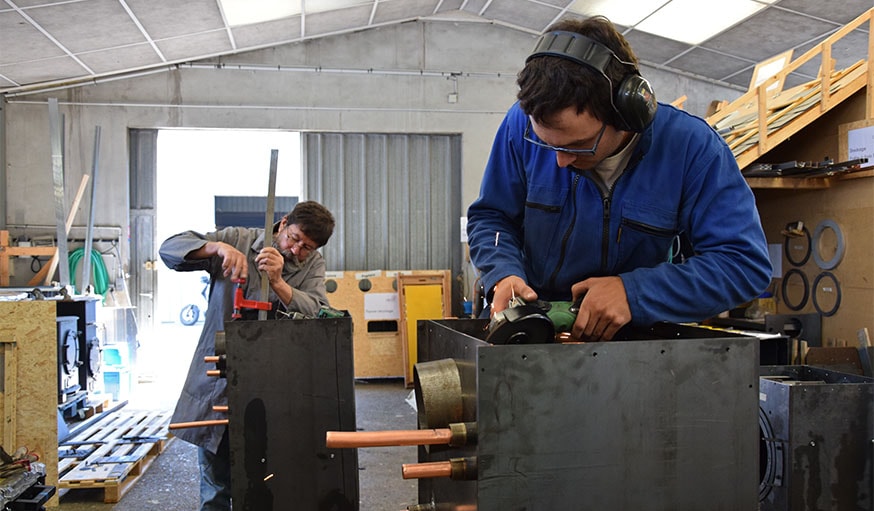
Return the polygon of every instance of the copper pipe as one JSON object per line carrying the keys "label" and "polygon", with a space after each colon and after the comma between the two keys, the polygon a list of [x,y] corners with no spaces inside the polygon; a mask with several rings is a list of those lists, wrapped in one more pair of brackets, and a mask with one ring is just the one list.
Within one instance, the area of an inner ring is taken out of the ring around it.
{"label": "copper pipe", "polygon": [[226,413],[229,411],[229,407],[226,405],[214,405],[212,408],[214,412]]}
{"label": "copper pipe", "polygon": [[402,464],[402,474],[404,479],[448,477],[453,480],[476,480],[478,476],[478,465],[476,456],[467,457],[452,458],[448,461],[429,462],[417,464]]}
{"label": "copper pipe", "polygon": [[451,423],[448,428],[363,432],[357,431],[353,432],[333,431],[326,432],[326,447],[331,448],[350,448],[423,445],[438,445],[461,446],[476,444],[477,440],[477,428],[476,423]]}
{"label": "copper pipe", "polygon": [[229,421],[228,419],[217,419],[213,420],[208,420],[189,422],[176,423],[172,423],[168,425],[168,429],[172,430],[175,429],[180,429],[200,427],[219,426],[224,425],[228,425]]}
{"label": "copper pipe", "polygon": [[222,375],[222,371],[217,369],[213,370],[207,370],[206,372],[207,376],[216,377],[221,377]]}
{"label": "copper pipe", "polygon": [[452,470],[450,461],[441,461],[437,462],[430,462],[414,464],[402,464],[402,475],[403,479],[434,478],[439,477],[450,477]]}
{"label": "copper pipe", "polygon": [[477,511],[477,508],[476,504],[466,504],[444,503],[436,504],[432,503],[426,504],[414,504],[407,507],[405,511]]}
{"label": "copper pipe", "polygon": [[368,432],[358,431],[353,432],[339,431],[327,431],[326,436],[326,447],[331,448],[351,448],[397,446],[430,445],[449,444],[452,438],[452,432],[447,428],[439,429],[383,431]]}
{"label": "copper pipe", "polygon": [[205,356],[204,358],[204,362],[207,363],[218,363],[220,360],[220,356],[216,355],[214,356]]}

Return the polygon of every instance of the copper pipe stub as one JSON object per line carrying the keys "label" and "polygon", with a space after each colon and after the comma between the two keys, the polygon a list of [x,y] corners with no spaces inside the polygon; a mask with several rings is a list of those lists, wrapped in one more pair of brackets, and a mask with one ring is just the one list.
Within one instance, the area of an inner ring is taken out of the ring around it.
{"label": "copper pipe stub", "polygon": [[402,464],[402,475],[403,479],[434,478],[439,477],[449,477],[451,474],[451,465],[449,461],[441,461],[437,462],[431,462],[412,464]]}
{"label": "copper pipe stub", "polygon": [[172,423],[168,425],[168,429],[172,430],[177,429],[182,429],[200,427],[220,426],[224,425],[228,425],[229,421],[228,419],[217,419],[213,420],[208,420],[189,422],[176,423]]}
{"label": "copper pipe stub", "polygon": [[425,504],[414,504],[407,507],[405,511],[476,511],[477,508],[476,504],[436,503],[429,503]]}
{"label": "copper pipe stub", "polygon": [[448,477],[453,480],[476,480],[478,471],[477,464],[477,458],[473,456],[474,457],[452,458],[448,461],[429,462],[416,464],[402,464],[402,474],[404,479],[434,478],[441,477]]}
{"label": "copper pipe stub", "polygon": [[216,369],[214,370],[207,370],[206,372],[207,376],[214,377],[224,377],[224,374],[222,370]]}
{"label": "copper pipe stub", "polygon": [[214,412],[227,413],[229,410],[229,406],[225,405],[214,405],[212,408]]}
{"label": "copper pipe stub", "polygon": [[212,356],[205,356],[204,358],[204,362],[207,363],[218,363],[220,359],[220,356],[216,355]]}
{"label": "copper pipe stub", "polygon": [[331,448],[351,448],[397,446],[430,445],[449,444],[453,433],[447,428],[442,429],[383,431],[370,432],[358,431],[353,432],[339,431],[327,431],[326,436],[326,447]]}

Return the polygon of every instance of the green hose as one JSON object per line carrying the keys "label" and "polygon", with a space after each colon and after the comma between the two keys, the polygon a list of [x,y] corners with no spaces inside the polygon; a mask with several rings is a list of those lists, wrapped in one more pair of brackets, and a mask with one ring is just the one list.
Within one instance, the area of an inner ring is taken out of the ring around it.
{"label": "green hose", "polygon": [[[109,276],[101,254],[97,251],[92,249],[91,254],[92,276],[94,292],[104,296],[109,288]],[[76,287],[76,270],[80,261],[84,256],[84,248],[78,248],[69,253],[69,266],[72,286]]]}

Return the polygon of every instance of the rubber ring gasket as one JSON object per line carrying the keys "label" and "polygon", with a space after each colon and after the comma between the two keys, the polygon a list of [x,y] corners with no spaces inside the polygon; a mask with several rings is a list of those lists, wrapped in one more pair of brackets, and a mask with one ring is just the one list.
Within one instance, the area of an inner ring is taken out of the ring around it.
{"label": "rubber ring gasket", "polygon": [[793,266],[800,267],[807,263],[811,255],[812,247],[811,234],[805,225],[801,228],[807,243],[806,251],[803,257],[800,261],[793,260],[789,247],[790,247],[790,241],[797,238],[794,237],[786,236],[784,240],[784,254],[786,258]]}
{"label": "rubber ring gasket", "polygon": [[[840,307],[842,295],[840,286],[835,276],[830,272],[826,271],[819,274],[815,279],[813,285],[814,290],[812,299],[814,307],[822,316],[829,317],[835,314]],[[817,300],[817,295],[816,291],[819,287],[820,281],[825,278],[830,278],[834,284],[836,295],[835,305],[829,311],[823,311]]]}
{"label": "rubber ring gasket", "polygon": [[[781,291],[784,303],[790,310],[797,311],[801,310],[806,304],[809,298],[810,292],[810,287],[809,282],[805,274],[799,269],[794,268],[787,271],[782,278]],[[803,295],[799,303],[794,304],[789,301],[787,295],[787,286],[789,281],[789,277],[796,274],[801,277],[803,285]]]}
{"label": "rubber ring gasket", "polygon": [[[813,239],[811,243],[814,261],[823,270],[831,270],[838,266],[842,259],[846,249],[844,236],[840,228],[834,220],[827,219],[820,222],[814,230]],[[822,258],[818,248],[822,233],[828,228],[832,229],[835,234],[837,242],[836,250],[834,255],[831,259],[827,261]]]}

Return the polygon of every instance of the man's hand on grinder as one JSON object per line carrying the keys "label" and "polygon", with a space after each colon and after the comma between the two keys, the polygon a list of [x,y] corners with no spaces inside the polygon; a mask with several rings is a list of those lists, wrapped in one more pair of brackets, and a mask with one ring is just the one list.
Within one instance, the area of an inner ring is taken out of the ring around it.
{"label": "man's hand on grinder", "polygon": [[589,278],[572,286],[572,294],[575,300],[579,297],[584,295],[572,332],[573,337],[582,341],[611,341],[620,328],[631,321],[631,313],[623,282],[619,276]]}
{"label": "man's hand on grinder", "polygon": [[526,283],[523,279],[517,276],[508,276],[499,281],[495,286],[491,306],[491,316],[506,309],[513,298],[518,297],[527,302],[532,302],[537,300],[537,293],[530,287]]}

